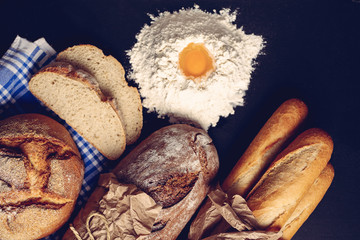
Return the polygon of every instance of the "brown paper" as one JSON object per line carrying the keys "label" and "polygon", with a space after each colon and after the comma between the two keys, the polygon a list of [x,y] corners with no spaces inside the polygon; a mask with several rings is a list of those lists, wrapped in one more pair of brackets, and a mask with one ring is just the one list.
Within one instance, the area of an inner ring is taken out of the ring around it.
{"label": "brown paper", "polygon": [[[152,198],[132,184],[123,184],[118,182],[114,174],[110,173],[101,175],[97,187],[91,196],[86,205],[79,213],[72,224],[73,228],[67,231],[63,239],[90,239],[105,240],[109,239],[113,240],[118,239],[140,239],[149,234],[157,216],[161,210],[161,206],[156,204]],[[88,221],[88,230],[87,228]]]}
{"label": "brown paper", "polygon": [[[205,203],[201,208],[198,214],[190,226],[189,239],[193,240],[204,239],[209,240],[216,239],[253,240],[251,239],[272,240],[277,240],[282,236],[281,232],[267,232],[259,230],[258,224],[256,219],[247,205],[246,200],[239,195],[235,195],[231,198],[228,198],[227,194],[222,191],[221,187],[218,185],[212,188],[208,193],[208,197]],[[226,232],[232,228],[233,232]]]}

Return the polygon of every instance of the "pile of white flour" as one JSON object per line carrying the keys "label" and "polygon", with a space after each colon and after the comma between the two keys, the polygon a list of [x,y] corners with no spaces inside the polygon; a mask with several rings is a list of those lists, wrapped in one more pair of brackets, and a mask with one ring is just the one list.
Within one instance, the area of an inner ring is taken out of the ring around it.
{"label": "pile of white flour", "polygon": [[[182,9],[177,12],[163,12],[156,16],[150,15],[151,24],[143,27],[136,37],[137,41],[131,50],[127,52],[132,69],[128,77],[133,80],[139,85],[140,93],[143,98],[143,105],[149,112],[156,111],[159,117],[169,116],[171,122],[181,122],[197,124],[207,131],[210,126],[216,126],[221,116],[226,117],[234,112],[234,107],[244,105],[244,96],[250,82],[251,74],[254,68],[254,61],[263,47],[263,40],[261,36],[257,36],[252,34],[248,35],[234,24],[236,13],[226,9],[211,13],[203,11],[197,6],[190,9]],[[186,78],[181,72],[178,65],[179,53],[191,42],[204,44],[214,58],[216,68],[206,81],[196,83]]]}

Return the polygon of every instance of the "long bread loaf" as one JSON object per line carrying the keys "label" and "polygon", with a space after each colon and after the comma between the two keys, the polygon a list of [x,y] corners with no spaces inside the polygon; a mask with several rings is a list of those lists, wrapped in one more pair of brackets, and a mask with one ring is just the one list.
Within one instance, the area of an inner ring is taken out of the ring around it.
{"label": "long bread loaf", "polygon": [[272,115],[258,133],[242,156],[238,161],[222,185],[223,190],[229,195],[239,194],[245,198],[246,195],[256,183],[260,179],[261,175],[274,159],[284,146],[287,140],[291,137],[307,115],[308,111],[307,107],[304,102],[298,99],[291,99],[284,102]]}
{"label": "long bread loaf", "polygon": [[294,211],[297,206],[330,160],[333,149],[333,143],[331,138],[325,131],[314,128],[306,131],[301,134],[283,151],[279,154],[255,186],[250,192],[247,197],[247,203],[249,207],[253,212],[259,223],[261,228],[272,231],[277,231],[281,229]]}
{"label": "long bread loaf", "polygon": [[315,181],[308,191],[304,197],[297,206],[296,208],[281,230],[283,234],[281,240],[290,240],[295,234],[312,213],[320,202],[324,196],[331,184],[333,180],[334,176],[334,168],[329,162],[328,164]]}

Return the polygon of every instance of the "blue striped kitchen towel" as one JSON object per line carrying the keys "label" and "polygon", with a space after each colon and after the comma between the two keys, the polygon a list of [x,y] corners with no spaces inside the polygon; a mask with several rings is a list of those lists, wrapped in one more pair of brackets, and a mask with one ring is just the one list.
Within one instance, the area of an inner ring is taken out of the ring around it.
{"label": "blue striped kitchen towel", "polygon": [[[48,44],[44,38],[40,38],[33,43],[19,36],[17,36],[9,48],[0,60],[0,120],[17,114],[26,113],[38,113],[46,115],[56,120],[65,126],[72,136],[78,147],[85,165],[85,173],[82,187],[74,213],[81,208],[89,197],[93,189],[96,185],[99,176],[104,170],[107,159],[101,154],[68,125],[55,114],[39,102],[30,92],[28,86],[28,82],[32,76],[40,69],[52,61],[56,56],[56,51]],[[66,226],[61,230],[45,239],[60,239],[62,232]]]}

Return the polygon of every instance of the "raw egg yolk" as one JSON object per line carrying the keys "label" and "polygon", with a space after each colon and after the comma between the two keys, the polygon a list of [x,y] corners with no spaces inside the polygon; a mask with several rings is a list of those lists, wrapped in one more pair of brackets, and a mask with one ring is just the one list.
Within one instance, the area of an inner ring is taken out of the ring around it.
{"label": "raw egg yolk", "polygon": [[179,57],[179,67],[183,74],[187,77],[194,80],[199,79],[206,78],[214,69],[214,62],[212,57],[209,52],[203,44],[199,43],[190,43],[180,52]]}

